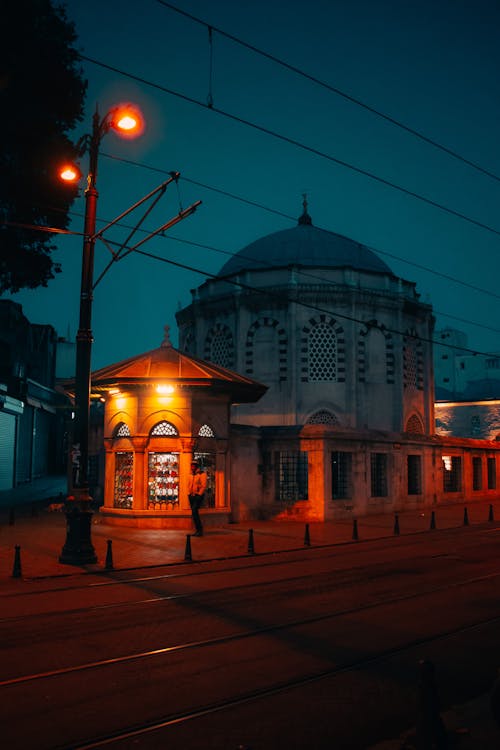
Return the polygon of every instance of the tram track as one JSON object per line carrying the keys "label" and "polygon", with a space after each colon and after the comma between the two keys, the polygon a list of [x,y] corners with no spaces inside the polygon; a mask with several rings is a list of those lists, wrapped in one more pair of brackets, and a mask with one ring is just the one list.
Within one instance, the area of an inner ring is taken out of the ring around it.
{"label": "tram track", "polygon": [[465,634],[470,634],[483,628],[500,624],[500,615],[492,618],[487,618],[467,625],[449,629],[425,637],[412,639],[393,648],[385,649],[378,653],[370,654],[362,658],[346,662],[327,669],[272,684],[267,686],[244,692],[229,699],[225,699],[186,710],[165,715],[156,719],[134,724],[122,729],[66,744],[55,745],[51,750],[93,750],[127,740],[132,740],[150,733],[187,723],[207,716],[215,714],[305,687],[312,684],[358,671],[420,648]]}
{"label": "tram track", "polygon": [[[298,618],[221,636],[177,644],[74,665],[0,680],[0,689],[15,685],[49,679],[77,673],[106,668],[129,662],[144,660],[188,650],[205,648],[274,633],[288,629],[292,629],[365,612],[379,608],[411,601],[455,588],[469,586],[500,577],[500,571],[456,581],[397,596],[387,597],[355,607],[343,608],[313,616]],[[500,621],[500,616],[482,622]],[[186,594],[185,598],[193,597],[193,594]]]}

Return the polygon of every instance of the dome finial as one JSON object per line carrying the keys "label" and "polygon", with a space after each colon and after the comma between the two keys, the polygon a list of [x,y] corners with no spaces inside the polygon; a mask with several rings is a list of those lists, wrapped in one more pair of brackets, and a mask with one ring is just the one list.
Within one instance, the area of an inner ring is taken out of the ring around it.
{"label": "dome finial", "polygon": [[308,206],[307,197],[307,193],[303,193],[303,214],[299,217],[298,222],[299,225],[312,225],[312,220],[307,210]]}
{"label": "dome finial", "polygon": [[165,348],[173,346],[170,340],[170,336],[169,332],[170,330],[170,326],[165,324],[164,329],[164,336],[163,340],[161,344],[161,348]]}

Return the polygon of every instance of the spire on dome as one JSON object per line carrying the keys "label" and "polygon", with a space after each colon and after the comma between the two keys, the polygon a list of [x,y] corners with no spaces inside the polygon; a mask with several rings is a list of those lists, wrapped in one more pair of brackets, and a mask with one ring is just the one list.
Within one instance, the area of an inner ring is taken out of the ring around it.
{"label": "spire on dome", "polygon": [[303,214],[299,217],[298,222],[299,225],[312,225],[312,220],[307,210],[308,206],[307,198],[307,194],[305,192],[303,195]]}
{"label": "spire on dome", "polygon": [[163,340],[161,344],[161,348],[173,347],[172,346],[172,344],[170,340],[170,334],[169,336],[170,326],[165,324],[164,329],[164,336]]}

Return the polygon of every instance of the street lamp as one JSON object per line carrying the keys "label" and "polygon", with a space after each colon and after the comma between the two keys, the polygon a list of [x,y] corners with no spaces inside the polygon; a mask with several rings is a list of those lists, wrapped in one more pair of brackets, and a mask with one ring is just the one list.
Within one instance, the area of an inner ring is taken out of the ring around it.
{"label": "street lamp", "polygon": [[[112,109],[101,119],[97,109],[93,117],[92,133],[84,138],[82,146],[89,151],[89,171],[87,179],[81,284],[79,322],[79,327],[76,339],[76,360],[74,416],[72,446],[73,461],[70,484],[70,500],[67,506],[67,536],[59,559],[61,563],[77,565],[95,563],[97,558],[91,539],[91,523],[92,515],[88,476],[90,407],[91,373],[91,349],[93,340],[91,327],[93,287],[94,253],[96,238],[96,213],[98,193],[96,187],[98,155],[102,138],[112,128],[126,137],[135,137],[143,131],[143,120],[138,110],[130,105],[121,105]],[[60,172],[61,180],[74,181],[79,175],[77,170],[73,171],[66,165]]]}

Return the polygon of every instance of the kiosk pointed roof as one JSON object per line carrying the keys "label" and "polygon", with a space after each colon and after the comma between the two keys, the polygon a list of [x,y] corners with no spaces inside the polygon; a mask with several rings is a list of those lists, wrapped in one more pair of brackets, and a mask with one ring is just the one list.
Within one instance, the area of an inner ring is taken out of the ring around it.
{"label": "kiosk pointed roof", "polygon": [[179,387],[207,387],[213,391],[228,393],[234,401],[245,402],[255,402],[266,392],[267,386],[228,369],[200,359],[180,351],[172,346],[167,336],[160,347],[110,365],[93,372],[91,378],[93,392],[108,390],[112,387],[138,387],[167,382]]}

